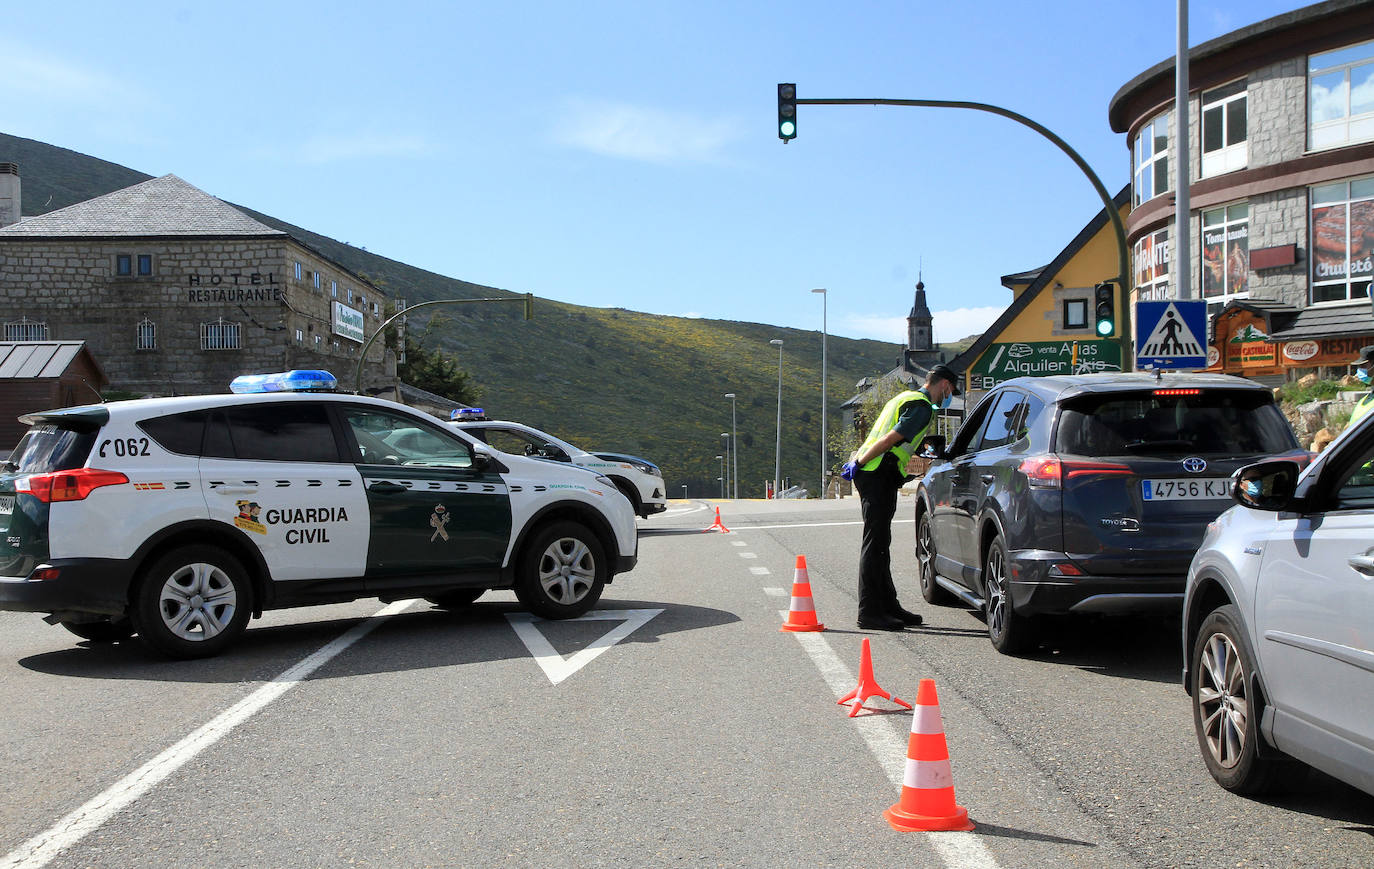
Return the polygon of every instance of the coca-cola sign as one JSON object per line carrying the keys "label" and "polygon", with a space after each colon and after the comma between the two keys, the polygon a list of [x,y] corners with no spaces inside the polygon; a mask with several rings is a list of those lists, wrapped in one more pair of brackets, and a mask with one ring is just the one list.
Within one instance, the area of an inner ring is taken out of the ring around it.
{"label": "coca-cola sign", "polygon": [[1286,359],[1296,362],[1301,362],[1314,358],[1319,352],[1320,348],[1316,341],[1309,340],[1284,343],[1283,355]]}

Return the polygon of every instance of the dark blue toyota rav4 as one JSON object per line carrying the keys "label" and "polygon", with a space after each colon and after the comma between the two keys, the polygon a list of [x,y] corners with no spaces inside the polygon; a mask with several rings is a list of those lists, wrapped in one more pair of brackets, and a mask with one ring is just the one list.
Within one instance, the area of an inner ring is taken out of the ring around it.
{"label": "dark blue toyota rav4", "polygon": [[999,385],[979,402],[948,446],[940,436],[925,439],[924,449],[937,460],[920,484],[916,509],[916,549],[923,597],[932,604],[964,604],[985,613],[990,640],[999,651],[1012,653],[1035,642],[1039,616],[1181,608],[1187,568],[1209,522],[1231,504],[1228,477],[1243,465],[1271,456],[1308,460],[1266,386],[1225,375],[1157,375],[1141,373],[1018,378]]}

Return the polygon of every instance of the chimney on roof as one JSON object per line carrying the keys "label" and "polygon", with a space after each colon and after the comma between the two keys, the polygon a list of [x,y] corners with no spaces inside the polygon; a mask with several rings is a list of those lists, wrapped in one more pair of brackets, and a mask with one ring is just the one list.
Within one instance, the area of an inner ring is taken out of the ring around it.
{"label": "chimney on roof", "polygon": [[17,223],[21,218],[21,196],[19,170],[17,164],[10,162],[0,162],[0,228]]}

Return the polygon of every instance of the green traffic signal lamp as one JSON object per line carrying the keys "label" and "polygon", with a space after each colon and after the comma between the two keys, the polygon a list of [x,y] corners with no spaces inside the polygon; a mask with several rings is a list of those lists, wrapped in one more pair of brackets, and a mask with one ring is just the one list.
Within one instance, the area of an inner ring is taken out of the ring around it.
{"label": "green traffic signal lamp", "polygon": [[779,83],[778,88],[778,137],[785,143],[796,137],[796,85],[792,83]]}
{"label": "green traffic signal lamp", "polygon": [[1095,285],[1095,332],[1100,337],[1110,337],[1115,331],[1115,288],[1112,282],[1102,282]]}

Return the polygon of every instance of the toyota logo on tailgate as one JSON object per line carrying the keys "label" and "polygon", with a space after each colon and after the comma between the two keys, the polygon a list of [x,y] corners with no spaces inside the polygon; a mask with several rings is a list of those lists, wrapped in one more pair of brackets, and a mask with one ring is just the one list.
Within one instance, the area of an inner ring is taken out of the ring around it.
{"label": "toyota logo on tailgate", "polygon": [[1190,473],[1200,473],[1206,470],[1207,464],[1205,460],[1200,457],[1194,457],[1185,458],[1182,463],[1183,468]]}

